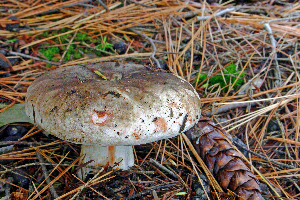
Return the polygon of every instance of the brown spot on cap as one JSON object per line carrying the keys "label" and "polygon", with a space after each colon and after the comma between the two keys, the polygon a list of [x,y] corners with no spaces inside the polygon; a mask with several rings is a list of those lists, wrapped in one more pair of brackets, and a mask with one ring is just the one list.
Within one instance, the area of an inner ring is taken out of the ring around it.
{"label": "brown spot on cap", "polygon": [[173,103],[169,103],[168,106],[170,108],[178,108],[179,107],[177,103],[175,102],[171,102]]}
{"label": "brown spot on cap", "polygon": [[99,111],[94,109],[94,112],[91,117],[92,123],[97,125],[102,126],[111,118],[111,114],[105,111]]}
{"label": "brown spot on cap", "polygon": [[155,131],[158,132],[166,132],[167,130],[167,124],[164,118],[160,117],[156,117],[153,121],[156,127]]}
{"label": "brown spot on cap", "polygon": [[132,134],[133,137],[138,140],[139,138],[140,140],[140,135],[139,130],[135,130]]}

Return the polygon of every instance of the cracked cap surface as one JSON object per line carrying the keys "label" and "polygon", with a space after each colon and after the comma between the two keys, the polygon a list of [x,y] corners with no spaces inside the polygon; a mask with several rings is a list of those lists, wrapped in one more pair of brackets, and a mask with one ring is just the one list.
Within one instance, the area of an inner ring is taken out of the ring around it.
{"label": "cracked cap surface", "polygon": [[[67,141],[82,144],[100,144],[104,146],[133,145],[143,144],[175,136],[191,128],[200,119],[200,98],[192,86],[185,80],[168,72],[153,70],[146,66],[128,63],[108,62],[106,63],[97,63],[84,66],[70,66],[53,70],[38,78],[30,85],[27,92],[25,105],[26,113],[33,122],[39,125],[47,132]],[[105,80],[92,71],[95,70],[101,72],[107,79]]]}

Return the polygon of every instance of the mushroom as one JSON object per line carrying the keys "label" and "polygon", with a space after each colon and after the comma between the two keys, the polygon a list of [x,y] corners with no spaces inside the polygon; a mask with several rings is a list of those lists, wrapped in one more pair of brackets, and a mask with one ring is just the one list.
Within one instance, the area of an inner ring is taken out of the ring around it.
{"label": "mushroom", "polygon": [[[25,107],[26,113],[33,122],[41,127],[47,132],[67,141],[82,145],[81,155],[83,155],[83,163],[93,160],[88,166],[99,166],[119,164],[118,167],[125,170],[134,165],[134,156],[132,146],[142,144],[173,137],[191,128],[200,119],[200,98],[192,86],[185,80],[171,73],[141,65],[126,63],[109,62],[92,64],[84,66],[69,66],[53,70],[38,78],[31,84],[27,91]],[[99,76],[99,71],[103,76]]]}

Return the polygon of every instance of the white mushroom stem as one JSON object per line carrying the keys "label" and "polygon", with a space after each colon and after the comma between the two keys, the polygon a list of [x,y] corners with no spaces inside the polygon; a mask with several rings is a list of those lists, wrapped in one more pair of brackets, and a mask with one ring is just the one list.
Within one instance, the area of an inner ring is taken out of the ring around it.
{"label": "white mushroom stem", "polygon": [[[126,170],[130,168],[130,167],[134,165],[134,157],[133,150],[132,146],[110,146],[90,145],[82,145],[81,151],[81,155],[83,158],[81,163],[85,163],[91,160],[93,160],[94,161],[90,163],[84,168],[82,173],[84,178],[89,171],[93,171],[90,167],[94,166],[95,167],[100,167],[105,166],[108,162],[110,166],[114,166],[116,164],[114,163],[119,163],[118,168],[121,169]],[[81,174],[80,171],[79,174]]]}

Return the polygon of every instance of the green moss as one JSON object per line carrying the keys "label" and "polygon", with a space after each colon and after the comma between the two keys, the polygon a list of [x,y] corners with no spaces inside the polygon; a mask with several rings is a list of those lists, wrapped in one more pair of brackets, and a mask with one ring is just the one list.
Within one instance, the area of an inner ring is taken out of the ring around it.
{"label": "green moss", "polygon": [[54,57],[52,60],[52,61],[57,62],[60,60],[58,57]]}
{"label": "green moss", "polygon": [[71,53],[69,52],[67,52],[64,59],[65,61],[69,61],[71,57]]}
{"label": "green moss", "polygon": [[[241,86],[244,82],[245,81],[241,78],[244,76],[244,72],[241,73],[239,69],[237,69],[236,65],[232,64],[223,69],[224,79],[222,75],[217,75],[209,78],[203,85],[203,86],[208,87],[215,85],[219,85],[220,88],[224,88],[222,90],[223,92],[227,92],[230,86],[235,82],[234,86],[232,87],[235,89]],[[198,82],[199,84],[207,78],[207,74],[201,73],[200,76],[197,72],[197,78],[195,81],[195,85],[198,78],[199,79]],[[237,81],[237,77],[239,76],[239,78]],[[239,75],[240,73],[240,77]]]}
{"label": "green moss", "polygon": [[72,29],[68,28],[64,27],[66,28],[62,28],[58,30],[59,33],[63,33],[67,32],[71,30]]}
{"label": "green moss", "polygon": [[76,48],[80,51],[84,52],[84,48],[82,47],[81,47]]}
{"label": "green moss", "polygon": [[49,32],[43,32],[40,36],[47,38],[49,36]]}
{"label": "green moss", "polygon": [[82,57],[82,56],[79,52],[75,52],[73,55],[74,60],[75,59],[78,59]]}
{"label": "green moss", "polygon": [[45,48],[39,49],[39,52],[43,54],[48,60],[52,60],[52,58],[56,55],[54,54],[58,54],[60,53],[60,49],[57,47],[47,47],[49,48]]}
{"label": "green moss", "polygon": [[[77,32],[76,36],[74,37],[73,42],[81,43],[79,44],[71,44],[68,49],[64,58],[65,61],[68,61],[81,58],[83,57],[82,53],[86,54],[93,53],[100,57],[103,55],[101,52],[93,50],[93,49],[85,47],[85,46],[81,44],[84,42],[88,44],[94,43],[96,49],[97,48],[106,51],[110,49],[113,49],[113,44],[111,44],[107,41],[107,37],[103,37],[103,40],[95,38],[96,39],[92,39],[89,34],[81,32]],[[49,48],[45,48],[38,50],[49,60],[54,61],[55,54],[59,54],[62,55],[65,51],[69,43],[73,36],[74,36],[75,32],[72,32],[62,36],[52,39],[55,43],[60,44],[65,44],[58,48],[59,47],[51,47],[48,43]],[[46,38],[47,38],[60,34],[65,33],[71,30],[73,30],[69,28],[63,28],[59,30],[54,30],[49,32],[45,32],[38,36],[37,35],[37,39]]]}
{"label": "green moss", "polygon": [[199,83],[203,81],[207,78],[207,74],[201,73],[199,77],[199,74],[197,73],[198,84]]}
{"label": "green moss", "polygon": [[65,61],[68,61],[72,59],[73,60],[74,59],[78,59],[83,57],[83,55],[78,51],[74,51],[76,50],[72,51],[67,51],[67,52],[64,58]]}
{"label": "green moss", "polygon": [[92,40],[88,34],[84,33],[78,32],[75,38],[74,37],[74,41],[78,41],[81,42],[79,41],[91,42]]}

